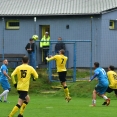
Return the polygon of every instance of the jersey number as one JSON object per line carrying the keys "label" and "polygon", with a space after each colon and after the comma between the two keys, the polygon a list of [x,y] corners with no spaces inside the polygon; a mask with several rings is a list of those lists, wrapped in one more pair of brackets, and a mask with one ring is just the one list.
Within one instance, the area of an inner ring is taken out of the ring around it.
{"label": "jersey number", "polygon": [[62,60],[61,64],[63,64],[64,60],[65,59],[61,58]]}
{"label": "jersey number", "polygon": [[20,70],[21,74],[21,78],[25,78],[27,74],[27,70]]}
{"label": "jersey number", "polygon": [[104,69],[101,69],[101,70],[104,76],[105,74],[106,76],[106,73]]}
{"label": "jersey number", "polygon": [[114,79],[117,80],[117,75],[113,74]]}

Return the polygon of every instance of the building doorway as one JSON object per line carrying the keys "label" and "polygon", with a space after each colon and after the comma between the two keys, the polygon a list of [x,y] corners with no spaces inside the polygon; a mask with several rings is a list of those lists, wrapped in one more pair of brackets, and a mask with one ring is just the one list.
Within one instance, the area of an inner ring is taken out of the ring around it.
{"label": "building doorway", "polygon": [[[39,37],[40,41],[45,34],[45,32],[48,32],[50,36],[50,25],[39,25]],[[44,60],[45,62],[45,55],[44,57],[45,54],[43,50],[44,49],[40,49],[41,63],[41,64],[45,64]]]}
{"label": "building doorway", "polygon": [[48,32],[50,36],[50,25],[40,25],[39,28],[39,37],[40,39],[44,36],[45,32]]}

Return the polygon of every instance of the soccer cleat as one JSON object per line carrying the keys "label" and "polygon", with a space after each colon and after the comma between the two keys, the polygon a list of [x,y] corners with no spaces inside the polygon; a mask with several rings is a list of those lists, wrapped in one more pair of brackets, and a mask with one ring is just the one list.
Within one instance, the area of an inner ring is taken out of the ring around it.
{"label": "soccer cleat", "polygon": [[88,106],[92,107],[95,107],[97,105],[94,104],[92,104]]}
{"label": "soccer cleat", "polygon": [[68,103],[71,99],[71,97],[66,97],[65,99]]}
{"label": "soccer cleat", "polygon": [[102,106],[103,105],[107,105],[107,102],[103,102]]}
{"label": "soccer cleat", "polygon": [[109,98],[106,100],[107,104],[106,103],[107,107],[110,103],[110,99]]}
{"label": "soccer cleat", "polygon": [[11,103],[8,101],[4,100],[4,103]]}
{"label": "soccer cleat", "polygon": [[23,115],[19,114],[18,117],[23,117]]}

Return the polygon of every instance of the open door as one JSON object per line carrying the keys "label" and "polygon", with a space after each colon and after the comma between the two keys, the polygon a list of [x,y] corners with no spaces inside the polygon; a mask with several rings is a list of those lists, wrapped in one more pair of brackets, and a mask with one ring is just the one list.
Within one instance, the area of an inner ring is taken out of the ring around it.
{"label": "open door", "polygon": [[48,32],[50,36],[50,25],[42,25],[42,36],[44,36],[45,32]]}
{"label": "open door", "polygon": [[[40,25],[39,27],[40,31],[39,32],[39,37],[41,41],[42,38],[45,34],[45,32],[48,32],[50,36],[50,25]],[[41,64],[45,63],[44,62],[43,54],[44,55],[43,51],[42,50],[40,54],[41,56]]]}

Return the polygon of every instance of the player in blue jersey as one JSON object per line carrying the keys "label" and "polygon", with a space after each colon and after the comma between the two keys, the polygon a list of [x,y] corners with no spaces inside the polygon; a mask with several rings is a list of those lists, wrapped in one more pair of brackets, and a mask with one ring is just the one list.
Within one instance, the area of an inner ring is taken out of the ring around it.
{"label": "player in blue jersey", "polygon": [[0,77],[1,75],[1,68],[0,70]]}
{"label": "player in blue jersey", "polygon": [[3,62],[3,64],[0,69],[1,73],[0,78],[0,83],[4,91],[0,94],[0,102],[2,102],[2,98],[4,95],[4,102],[7,102],[7,97],[8,93],[10,90],[10,85],[8,81],[8,79],[11,79],[8,74],[8,70],[7,67],[8,63],[7,59],[4,59]]}
{"label": "player in blue jersey", "polygon": [[106,105],[108,106],[110,104],[110,100],[105,94],[105,93],[107,89],[109,84],[107,76],[105,70],[103,68],[99,67],[99,63],[97,62],[94,63],[94,67],[95,71],[94,69],[94,75],[90,78],[89,82],[91,82],[93,79],[97,77],[98,81],[98,84],[96,85],[94,91],[93,89],[92,100],[92,105],[90,106],[95,106],[96,104],[96,95],[97,95],[103,98],[107,103]]}

